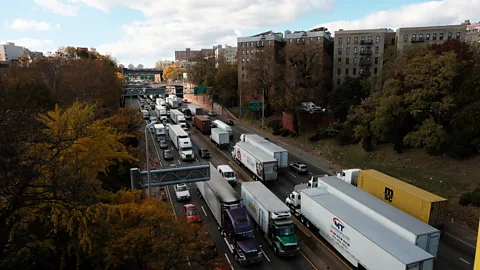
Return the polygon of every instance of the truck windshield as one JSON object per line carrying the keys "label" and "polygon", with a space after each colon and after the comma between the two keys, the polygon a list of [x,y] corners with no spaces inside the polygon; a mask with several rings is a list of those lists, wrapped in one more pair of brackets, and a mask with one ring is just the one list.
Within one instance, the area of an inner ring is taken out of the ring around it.
{"label": "truck windshield", "polygon": [[182,147],[181,150],[184,151],[190,151],[193,149],[190,147]]}
{"label": "truck windshield", "polygon": [[224,177],[227,178],[231,178],[235,177],[235,176],[234,172],[224,172]]}
{"label": "truck windshield", "polygon": [[252,239],[256,238],[255,237],[253,231],[247,231],[249,232],[240,233],[235,235],[235,239],[238,241],[242,241]]}
{"label": "truck windshield", "polygon": [[281,236],[286,236],[293,235],[294,233],[293,226],[289,226],[287,227],[279,227],[278,230],[278,235]]}

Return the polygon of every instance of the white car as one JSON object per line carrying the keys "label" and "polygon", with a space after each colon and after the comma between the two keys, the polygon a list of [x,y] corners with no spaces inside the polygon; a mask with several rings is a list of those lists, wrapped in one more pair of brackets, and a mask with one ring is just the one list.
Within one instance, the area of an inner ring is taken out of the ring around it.
{"label": "white car", "polygon": [[186,184],[176,184],[174,187],[176,197],[177,201],[186,201],[190,200],[190,193]]}

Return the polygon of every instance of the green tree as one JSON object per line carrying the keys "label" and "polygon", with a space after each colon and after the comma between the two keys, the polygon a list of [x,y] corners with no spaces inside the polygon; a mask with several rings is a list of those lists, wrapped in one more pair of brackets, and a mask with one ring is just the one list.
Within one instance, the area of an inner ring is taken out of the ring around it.
{"label": "green tree", "polygon": [[237,64],[230,64],[224,61],[223,61],[218,64],[218,69],[215,76],[215,83],[213,89],[212,97],[213,101],[221,104],[226,107],[232,107],[236,105],[238,101],[238,93],[237,95],[238,87],[238,68]]}
{"label": "green tree", "polygon": [[362,83],[362,78],[359,77],[357,78],[346,77],[342,84],[333,90],[329,95],[329,103],[332,108],[336,118],[341,121],[345,121],[347,117],[349,111],[352,106],[360,105],[362,100],[368,97],[370,93],[368,87]]}
{"label": "green tree", "polygon": [[215,64],[215,59],[210,57],[204,57],[201,55],[197,55],[193,60],[195,63],[188,68],[188,80],[192,83],[198,85],[205,85],[210,87],[214,86],[215,82],[216,69]]}

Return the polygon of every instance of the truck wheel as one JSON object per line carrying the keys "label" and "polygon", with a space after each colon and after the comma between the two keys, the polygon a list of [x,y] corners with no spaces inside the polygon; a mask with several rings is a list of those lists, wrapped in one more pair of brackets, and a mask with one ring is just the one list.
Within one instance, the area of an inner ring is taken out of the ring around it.
{"label": "truck wheel", "polygon": [[302,215],[300,218],[301,223],[305,224],[305,219]]}
{"label": "truck wheel", "polygon": [[309,228],[312,226],[310,226],[310,222],[308,221],[306,221],[306,225],[308,229]]}

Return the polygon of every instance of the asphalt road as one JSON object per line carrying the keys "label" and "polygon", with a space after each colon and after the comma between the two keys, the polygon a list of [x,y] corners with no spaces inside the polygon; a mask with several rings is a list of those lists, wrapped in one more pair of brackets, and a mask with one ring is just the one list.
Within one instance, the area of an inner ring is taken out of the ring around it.
{"label": "asphalt road", "polygon": [[[263,246],[264,260],[259,264],[244,266],[237,264],[227,247],[218,230],[218,226],[209,209],[203,200],[197,195],[195,183],[187,184],[189,188],[191,196],[191,200],[186,202],[177,202],[176,200],[173,186],[167,186],[167,201],[172,204],[174,213],[177,219],[184,219],[182,209],[184,204],[192,203],[196,205],[202,218],[202,224],[206,226],[207,231],[211,234],[214,241],[215,241],[218,252],[218,256],[225,257],[230,264],[232,269],[307,269],[317,269],[302,255],[290,258],[282,258],[275,255],[265,240],[260,231],[255,232],[257,240]],[[195,130],[190,128],[191,136],[195,136],[197,139],[192,139],[195,152],[196,160],[188,162],[181,161],[178,153],[170,141],[168,144],[174,155],[174,160],[165,161],[163,158],[163,149],[161,149],[153,134],[149,134],[149,150],[158,163],[160,167],[166,167],[187,164],[193,164],[198,161],[208,161],[200,158],[197,152],[199,148],[209,148],[208,143],[200,138]],[[216,167],[220,164],[228,164],[228,162],[222,155],[217,155],[208,160]],[[140,107],[136,99],[128,100],[125,105],[129,106]],[[192,269],[197,267],[192,265]],[[152,179],[156,178],[153,174]]]}

